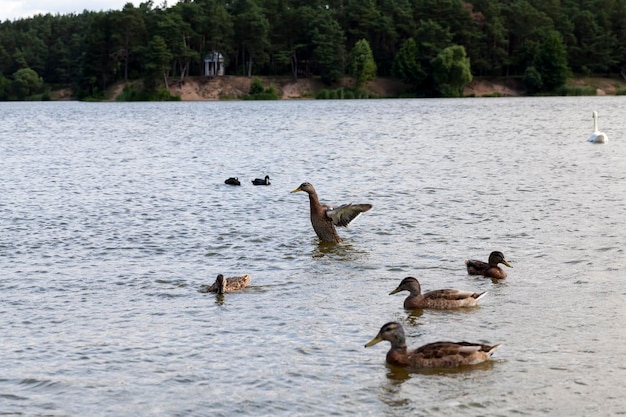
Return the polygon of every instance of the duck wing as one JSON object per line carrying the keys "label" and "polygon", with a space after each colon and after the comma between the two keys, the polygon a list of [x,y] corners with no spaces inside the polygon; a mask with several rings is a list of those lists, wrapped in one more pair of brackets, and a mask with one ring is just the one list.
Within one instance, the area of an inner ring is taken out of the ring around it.
{"label": "duck wing", "polygon": [[231,292],[239,290],[245,288],[249,284],[251,279],[249,273],[242,276],[234,277],[227,278],[227,282],[226,287],[227,292]]}
{"label": "duck wing", "polygon": [[484,262],[479,260],[473,260],[469,259],[471,260],[466,260],[465,262],[467,269],[468,274],[473,275],[482,275],[482,274],[489,266],[488,262]]}
{"label": "duck wing", "polygon": [[486,294],[486,292],[481,293],[477,293],[470,291],[461,290],[455,289],[442,289],[438,290],[430,291],[423,294],[423,298],[430,300],[440,300],[459,301],[468,299],[472,298],[477,300]]}
{"label": "duck wing", "polygon": [[337,207],[323,206],[326,210],[326,214],[332,221],[335,226],[341,226],[345,227],[362,213],[367,211],[372,208],[372,204],[345,204]]}
{"label": "duck wing", "polygon": [[455,355],[468,356],[476,352],[484,352],[490,354],[494,352],[501,345],[490,346],[476,343],[464,342],[453,342],[443,341],[441,342],[436,342],[427,344],[416,349],[415,353],[421,354],[425,358],[429,359],[438,358],[442,358]]}

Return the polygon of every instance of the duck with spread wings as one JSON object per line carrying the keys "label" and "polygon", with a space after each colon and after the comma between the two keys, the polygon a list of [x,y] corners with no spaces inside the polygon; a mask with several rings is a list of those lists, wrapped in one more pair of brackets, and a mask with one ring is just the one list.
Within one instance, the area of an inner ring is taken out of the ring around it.
{"label": "duck with spread wings", "polygon": [[297,188],[292,191],[292,193],[303,191],[309,195],[310,207],[310,217],[313,228],[320,240],[327,242],[333,242],[338,243],[342,241],[341,237],[337,233],[336,226],[346,227],[351,222],[362,213],[372,209],[372,204],[346,204],[334,207],[320,203],[318,196],[313,186],[309,182],[304,182]]}

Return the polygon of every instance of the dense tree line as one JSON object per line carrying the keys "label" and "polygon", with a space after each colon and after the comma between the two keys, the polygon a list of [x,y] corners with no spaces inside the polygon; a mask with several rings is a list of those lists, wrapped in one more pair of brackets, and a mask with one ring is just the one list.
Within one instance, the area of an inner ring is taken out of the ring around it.
{"label": "dense tree line", "polygon": [[626,64],[626,0],[207,0],[184,0],[170,7],[147,1],[136,7],[128,3],[120,10],[63,15],[42,15],[0,23],[0,99],[22,99],[44,93],[46,87],[71,86],[81,98],[99,96],[110,85],[121,80],[143,79],[146,90],[155,90],[173,78],[181,80],[190,75],[202,75],[205,55],[215,50],[224,55],[227,75],[291,75],[295,77],[319,76],[329,84],[345,75],[354,75],[358,86],[375,76],[396,76],[410,83],[418,94],[429,96],[454,96],[472,76],[522,76],[531,91],[550,91],[562,85],[571,72],[580,74],[619,73]]}

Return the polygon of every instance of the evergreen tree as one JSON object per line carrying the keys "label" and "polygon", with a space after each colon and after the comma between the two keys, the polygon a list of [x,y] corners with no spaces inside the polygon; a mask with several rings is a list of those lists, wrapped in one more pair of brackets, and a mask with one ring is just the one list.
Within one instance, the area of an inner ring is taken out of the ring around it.
{"label": "evergreen tree", "polygon": [[245,73],[248,77],[252,77],[252,72],[253,64],[259,66],[265,64],[269,58],[267,53],[270,46],[269,41],[269,33],[270,29],[268,21],[264,15],[262,10],[255,0],[236,0],[234,8],[234,23],[235,31],[242,63],[245,69]]}
{"label": "evergreen tree", "polygon": [[565,84],[570,71],[567,64],[567,52],[560,36],[559,32],[553,31],[544,41],[541,46],[535,60],[534,65],[541,77],[544,91],[554,91]]}
{"label": "evergreen tree", "polygon": [[163,76],[165,88],[169,87],[167,79],[168,72],[173,56],[168,47],[166,42],[161,36],[155,35],[148,44],[147,48],[144,51],[143,58],[146,62],[145,66],[148,73],[144,85],[145,89],[149,94],[157,90],[157,81],[159,77]]}
{"label": "evergreen tree", "polygon": [[350,54],[350,74],[355,80],[355,89],[361,89],[367,81],[372,80],[376,78],[376,65],[369,44],[366,39],[360,39],[355,45]]}
{"label": "evergreen tree", "polygon": [[113,35],[115,45],[114,56],[123,62],[123,78],[126,82],[129,77],[129,69],[131,61],[144,41],[147,33],[140,9],[134,7],[132,3],[127,3],[124,7],[121,12],[113,12],[112,15],[113,22],[116,29]]}
{"label": "evergreen tree", "polygon": [[310,33],[313,50],[313,58],[321,78],[325,83],[330,84],[338,80],[343,76],[345,63],[345,39],[344,34],[339,24],[328,11],[322,10],[314,20],[311,25],[312,29]]}
{"label": "evergreen tree", "polygon": [[419,54],[417,46],[413,38],[410,38],[404,42],[393,62],[392,73],[394,76],[399,78],[406,83],[413,86],[417,90],[426,78],[426,74],[422,68],[419,61]]}

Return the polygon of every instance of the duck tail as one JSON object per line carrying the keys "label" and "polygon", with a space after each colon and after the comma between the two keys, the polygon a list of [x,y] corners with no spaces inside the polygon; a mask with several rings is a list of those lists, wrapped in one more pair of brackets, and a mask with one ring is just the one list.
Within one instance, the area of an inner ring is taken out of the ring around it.
{"label": "duck tail", "polygon": [[487,353],[489,357],[497,350],[503,346],[502,344],[497,344],[493,346],[485,353]]}
{"label": "duck tail", "polygon": [[483,292],[481,293],[477,293],[473,294],[473,296],[476,300],[477,301],[479,300],[488,294],[488,292]]}

